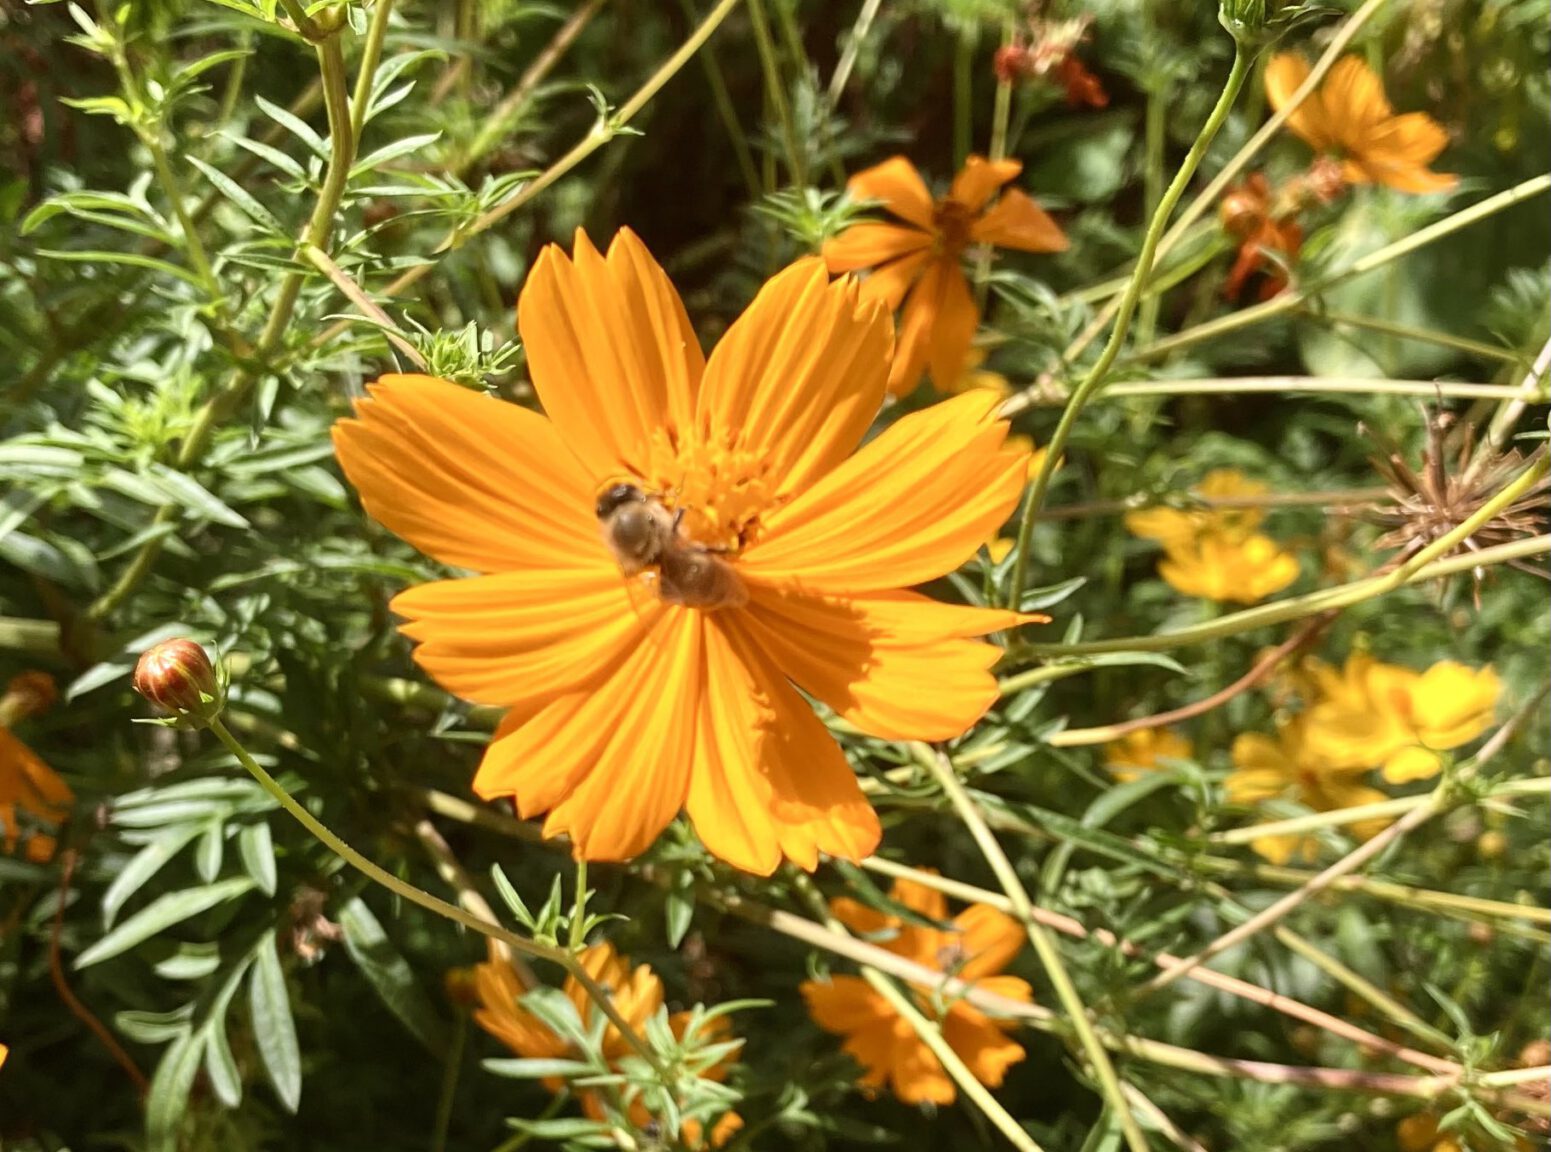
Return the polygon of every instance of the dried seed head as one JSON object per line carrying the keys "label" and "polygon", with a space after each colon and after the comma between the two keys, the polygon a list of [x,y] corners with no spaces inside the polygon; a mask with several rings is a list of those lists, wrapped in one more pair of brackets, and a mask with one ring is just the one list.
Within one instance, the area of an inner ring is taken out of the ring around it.
{"label": "dried seed head", "polygon": [[188,638],[178,638],[157,644],[142,655],[137,665],[133,680],[134,688],[156,706],[174,714],[181,720],[193,726],[203,726],[220,713],[224,703],[224,688],[203,647]]}

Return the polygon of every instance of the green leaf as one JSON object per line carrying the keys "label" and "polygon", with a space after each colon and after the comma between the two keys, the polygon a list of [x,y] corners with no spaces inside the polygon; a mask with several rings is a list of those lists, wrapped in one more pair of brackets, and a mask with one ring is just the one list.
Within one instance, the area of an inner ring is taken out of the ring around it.
{"label": "green leaf", "polygon": [[284,232],[284,225],[254,197],[224,173],[194,156],[189,156],[188,160],[205,175],[212,185],[256,223],[271,232],[278,234]]}
{"label": "green leaf", "polygon": [[75,263],[96,264],[119,264],[152,270],[180,280],[194,287],[203,289],[204,285],[197,275],[188,270],[159,259],[133,252],[122,252],[98,250],[71,250],[35,249],[36,255],[46,258]]}
{"label": "green leaf", "polygon": [[277,872],[271,831],[267,822],[260,821],[242,826],[238,834],[238,848],[245,869],[262,891],[269,895],[274,895],[277,889]]}
{"label": "green leaf", "polygon": [[250,1007],[256,1045],[267,1073],[284,1107],[293,1114],[297,1111],[301,1095],[302,1077],[298,1042],[283,971],[279,959],[275,934],[267,934],[257,947],[255,962],[249,980]]}
{"label": "green leaf", "polygon": [[253,880],[241,876],[205,886],[164,894],[86,949],[76,958],[74,967],[80,970],[122,953],[162,931],[250,891],[254,887]]}
{"label": "green leaf", "polygon": [[206,826],[195,851],[195,867],[200,878],[207,883],[213,882],[220,872],[224,858],[225,822],[217,818]]}
{"label": "green leaf", "polygon": [[420,151],[440,138],[441,132],[410,136],[393,142],[378,149],[356,162],[351,171],[351,178],[354,179],[369,172],[395,158]]}
{"label": "green leaf", "polygon": [[153,1078],[146,1100],[146,1124],[147,1152],[178,1152],[180,1132],[188,1106],[189,1095],[201,1064],[202,1046],[186,1029],[165,1051]]}
{"label": "green leaf", "polygon": [[307,124],[288,110],[272,103],[261,96],[255,96],[256,103],[265,114],[292,133],[319,157],[326,160],[329,156],[329,148],[320,135]]}
{"label": "green leaf", "polygon": [[665,899],[666,936],[669,948],[677,949],[682,942],[692,923],[695,904],[695,894],[692,876],[686,872],[680,874],[683,879],[676,882],[674,887],[667,892]]}
{"label": "green leaf", "polygon": [[578,1060],[533,1058],[529,1059],[489,1059],[482,1062],[482,1066],[494,1075],[517,1079],[540,1079],[552,1077],[565,1078],[592,1074],[599,1070],[593,1064]]}
{"label": "green leaf", "polygon": [[446,1052],[448,1042],[446,1025],[416,981],[409,964],[395,948],[382,926],[368,906],[360,897],[355,897],[339,911],[338,920],[343,931],[347,951],[388,1008],[411,1033],[430,1051],[439,1057]]}
{"label": "green leaf", "polygon": [[111,927],[120,909],[138,890],[200,832],[199,824],[185,823],[166,828],[136,854],[117,874],[102,897],[102,908],[105,925]]}

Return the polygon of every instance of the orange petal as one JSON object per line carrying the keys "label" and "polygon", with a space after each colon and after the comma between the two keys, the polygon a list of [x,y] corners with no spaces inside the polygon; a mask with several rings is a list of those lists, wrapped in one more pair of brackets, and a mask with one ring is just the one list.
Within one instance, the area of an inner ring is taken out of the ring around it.
{"label": "orange petal", "polygon": [[996,192],[1001,187],[1016,177],[1021,172],[1022,164],[1015,160],[990,161],[978,155],[970,155],[965,165],[955,177],[949,190],[949,198],[972,212],[979,212]]}
{"label": "orange petal", "polygon": [[910,879],[901,877],[895,880],[889,894],[891,899],[923,917],[936,922],[947,921],[947,898],[940,890]]}
{"label": "orange petal", "polygon": [[1360,151],[1362,142],[1371,129],[1393,116],[1393,110],[1384,92],[1381,80],[1359,55],[1346,55],[1333,66],[1322,82],[1318,95],[1326,121],[1337,141],[1349,149]]}
{"label": "orange petal", "polygon": [[1004,524],[1017,502],[1026,477],[1027,452],[1002,448],[1008,426],[994,414],[1000,399],[990,391],[976,390],[902,417],[832,472],[765,520],[763,537],[743,552],[739,567],[748,582],[793,587],[807,593],[840,595],[891,590],[923,583],[955,570]]}
{"label": "orange petal", "polygon": [[891,1048],[890,1082],[895,1095],[906,1104],[917,1105],[928,1102],[942,1106],[952,1104],[956,1096],[955,1086],[936,1057],[914,1033],[905,1038],[897,1038]]}
{"label": "orange petal", "polygon": [[887,949],[889,941],[882,934],[897,932],[898,918],[849,897],[838,897],[829,902],[831,913],[854,933],[868,937],[880,937],[869,941]]}
{"label": "orange petal", "polygon": [[[1299,53],[1284,53],[1273,56],[1266,66],[1264,79],[1267,98],[1273,109],[1279,112],[1291,103],[1294,94],[1309,77],[1312,68]],[[1324,113],[1319,91],[1315,90],[1289,117],[1286,124],[1291,130],[1317,151],[1324,151],[1334,147],[1336,136]]]}
{"label": "orange petal", "polygon": [[[928,255],[925,270],[909,289],[900,318],[898,336],[888,377],[887,390],[892,395],[903,396],[913,391],[919,382],[931,353],[931,341],[942,293],[941,282],[949,273],[950,261],[938,256]],[[880,298],[887,299],[900,289],[898,284],[886,281],[874,290]],[[962,272],[955,267],[950,272],[962,276]]]}
{"label": "orange petal", "polygon": [[930,348],[928,362],[932,382],[939,391],[950,392],[962,376],[969,358],[972,342],[979,323],[979,314],[966,277],[957,261],[940,263],[937,284],[939,294],[929,344]]}
{"label": "orange petal", "polygon": [[1367,181],[1378,183],[1409,193],[1427,193],[1448,191],[1458,184],[1456,175],[1431,172],[1428,166],[1448,144],[1448,135],[1441,125],[1424,113],[1409,113],[1389,120],[1375,128],[1367,137],[1354,163],[1361,169]]}
{"label": "orange petal", "polygon": [[603,258],[580,229],[576,234],[574,263],[557,244],[546,247],[530,272],[518,303],[518,320],[533,383],[547,414],[586,466],[594,486],[622,474],[647,475],[651,434],[659,428],[687,425],[705,362],[692,327],[672,283],[632,231],[621,229]]}
{"label": "orange petal", "polygon": [[963,1060],[978,1081],[991,1087],[1000,1086],[1010,1066],[1025,1059],[1026,1051],[1008,1036],[990,1019],[964,1005],[954,1005],[943,1024],[943,1035],[952,1050]]}
{"label": "orange petal", "polygon": [[684,804],[693,752],[695,718],[701,705],[701,613],[686,609],[663,608],[639,643],[600,679],[533,709],[516,712],[498,729],[475,776],[474,789],[482,798],[511,795],[524,819],[549,809],[545,835],[570,834],[577,853],[587,859],[626,860],[647,848]]}
{"label": "orange petal", "polygon": [[409,620],[400,630],[420,644],[414,654],[416,661],[449,692],[478,703],[509,707],[548,699],[584,685],[614,663],[638,641],[652,612],[639,613],[617,568],[602,555],[593,568],[567,570],[537,569],[419,585],[394,598],[391,609]]}
{"label": "orange petal", "polygon": [[594,485],[548,421],[537,414],[432,377],[389,374],[368,387],[369,397],[357,403],[357,418],[338,421],[332,432],[338,460],[371,516],[416,547],[446,564],[488,572],[533,567],[577,567],[577,556],[599,550],[598,527],[592,512]]}
{"label": "orange petal", "polygon": [[933,200],[919,172],[905,156],[896,156],[880,164],[855,174],[848,182],[848,190],[854,199],[875,199],[881,201],[890,212],[925,229],[933,228]]}
{"label": "orange petal", "polygon": [[859,977],[840,975],[825,981],[807,981],[801,984],[799,990],[815,1023],[821,1028],[835,1034],[844,1035],[875,1026],[893,1016],[893,1011],[879,993]]}
{"label": "orange petal", "polygon": [[806,703],[742,633],[735,613],[710,617],[706,633],[707,707],[701,718],[700,738],[686,808],[704,845],[715,855],[741,869],[763,875],[771,874],[783,855],[809,872],[816,867],[820,852],[856,862],[872,853],[881,836],[881,827],[840,748]]}
{"label": "orange petal", "polygon": [[991,906],[978,904],[970,907],[956,917],[954,923],[962,935],[958,944],[968,958],[958,972],[963,980],[972,981],[1000,973],[1022,948],[1026,938],[1024,930],[1016,920]]}
{"label": "orange petal", "polygon": [[847,456],[869,428],[884,398],[891,338],[889,318],[877,304],[862,302],[857,282],[847,276],[831,283],[821,260],[799,260],[769,281],[714,349],[699,397],[697,418],[708,439],[720,437],[765,460],[776,500],[800,491]]}
{"label": "orange petal", "polygon": [[1068,239],[1055,222],[1034,200],[1018,189],[1007,189],[996,204],[970,227],[970,236],[973,241],[1032,252],[1052,252],[1065,250],[1069,245]]}
{"label": "orange petal", "polygon": [[966,638],[1016,626],[1016,614],[942,604],[908,591],[866,598],[827,598],[756,587],[746,614],[750,635],[794,682],[868,734],[884,739],[937,741],[960,736],[996,702],[999,688],[989,670],[1002,654],[997,646]]}
{"label": "orange petal", "polygon": [[915,252],[930,248],[932,244],[932,235],[918,229],[889,223],[861,222],[852,225],[823,245],[822,255],[831,273],[839,273],[874,267]]}
{"label": "orange petal", "polygon": [[923,268],[934,258],[930,250],[923,250],[883,264],[868,274],[862,282],[862,299],[879,301],[890,312],[896,311]]}

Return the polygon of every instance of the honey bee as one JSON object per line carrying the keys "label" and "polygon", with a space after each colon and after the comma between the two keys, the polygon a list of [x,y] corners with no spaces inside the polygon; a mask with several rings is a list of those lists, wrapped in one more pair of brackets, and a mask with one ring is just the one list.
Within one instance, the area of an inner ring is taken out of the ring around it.
{"label": "honey bee", "polygon": [[682,512],[672,512],[657,498],[630,484],[614,484],[599,497],[596,508],[604,542],[627,577],[644,575],[653,581],[663,601],[688,607],[710,610],[744,605],[748,593],[735,570],[713,550],[693,542],[679,533]]}

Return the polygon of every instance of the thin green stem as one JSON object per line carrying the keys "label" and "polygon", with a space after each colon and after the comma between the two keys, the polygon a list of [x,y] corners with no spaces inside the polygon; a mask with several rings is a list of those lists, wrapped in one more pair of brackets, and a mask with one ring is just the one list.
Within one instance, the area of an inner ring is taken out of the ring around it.
{"label": "thin green stem", "polygon": [[[1487,548],[1413,566],[1409,564],[1387,574],[1365,578],[1345,585],[1228,614],[1200,625],[1153,634],[1065,645],[1021,645],[1009,651],[1009,658],[1081,656],[1124,651],[1166,651],[1232,636],[1261,627],[1293,621],[1334,609],[1343,609],[1381,596],[1406,585],[1446,577],[1551,552],[1551,535],[1541,535]],[[1472,518],[1463,526],[1470,529],[1448,543],[1451,549],[1491,518]]]}
{"label": "thin green stem", "polygon": [[1044,970],[1070,1020],[1081,1047],[1091,1065],[1105,1099],[1119,1121],[1131,1152],[1146,1152],[1149,1146],[1145,1135],[1135,1119],[1108,1054],[1089,1019],[1088,1010],[1066,970],[1057,945],[1047,928],[1036,919],[1032,902],[1014,868],[946,756],[931,748],[922,748],[921,762],[931,771],[981,851],[1026,931]]}
{"label": "thin green stem", "polygon": [[353,96],[350,102],[350,124],[351,138],[357,146],[364,126],[377,71],[382,55],[388,25],[395,0],[375,0],[367,32]]}
{"label": "thin green stem", "polygon": [[1042,464],[1026,496],[1022,512],[1008,603],[1015,608],[1020,604],[1027,577],[1032,527],[1077,420],[1091,397],[1103,386],[1107,375],[1119,355],[1141,293],[1152,270],[1158,244],[1171,213],[1228,116],[1249,71],[1251,57],[1236,44],[1233,63],[1219,98],[1162,198],[1148,226],[1136,267],[1120,303],[1110,338],[1095,364],[1070,398],[1050,440]]}
{"label": "thin green stem", "polygon": [[827,91],[828,102],[832,110],[838,105],[859,54],[861,46],[881,6],[882,0],[865,0],[849,34]]}
{"label": "thin green stem", "polygon": [[434,896],[392,874],[349,845],[305,808],[247,752],[218,716],[209,722],[210,730],[273,800],[318,840],[361,874],[407,901],[508,946],[514,953],[558,964],[584,988],[592,1000],[639,1054],[661,1072],[661,1065],[652,1049],[615,1007],[610,994],[593,979],[570,951],[526,938]]}
{"label": "thin green stem", "polygon": [[586,913],[589,894],[588,890],[587,861],[579,856],[575,861],[575,900],[568,933],[568,944],[572,953],[579,953],[585,946]]}
{"label": "thin green stem", "polygon": [[1452,349],[1471,356],[1528,367],[1528,360],[1518,351],[1429,329],[1387,321],[1379,318],[1331,311],[1323,308],[1303,308],[1299,312],[1313,320],[1323,322],[1336,327],[1346,327],[1388,335],[1404,340],[1431,344]]}
{"label": "thin green stem", "polygon": [[[1155,217],[1164,187],[1165,150],[1167,141],[1167,82],[1164,78],[1157,88],[1148,90],[1145,120],[1144,210],[1146,218],[1151,220]],[[1137,323],[1137,338],[1145,342],[1153,339],[1161,303],[1161,293],[1145,293],[1140,302]]]}
{"label": "thin green stem", "polygon": [[955,171],[963,167],[971,149],[973,110],[973,68],[976,43],[975,26],[967,21],[958,31],[953,63],[953,154]]}
{"label": "thin green stem", "polygon": [[462,1068],[463,1056],[468,1034],[468,1018],[460,1013],[455,1023],[451,1048],[446,1058],[437,1105],[433,1129],[432,1152],[446,1152],[450,1124],[456,1099],[456,1091]]}
{"label": "thin green stem", "polygon": [[[726,131],[751,202],[758,202],[762,193],[760,177],[728,90],[723,72],[713,50],[708,46],[699,55],[715,107]],[[692,0],[680,0],[680,5],[687,18],[693,20],[695,16]]]}
{"label": "thin green stem", "polygon": [[805,186],[807,182],[802,144],[797,135],[795,123],[765,9],[763,0],[746,0],[769,100],[775,111],[784,146],[789,174],[794,185]]}

